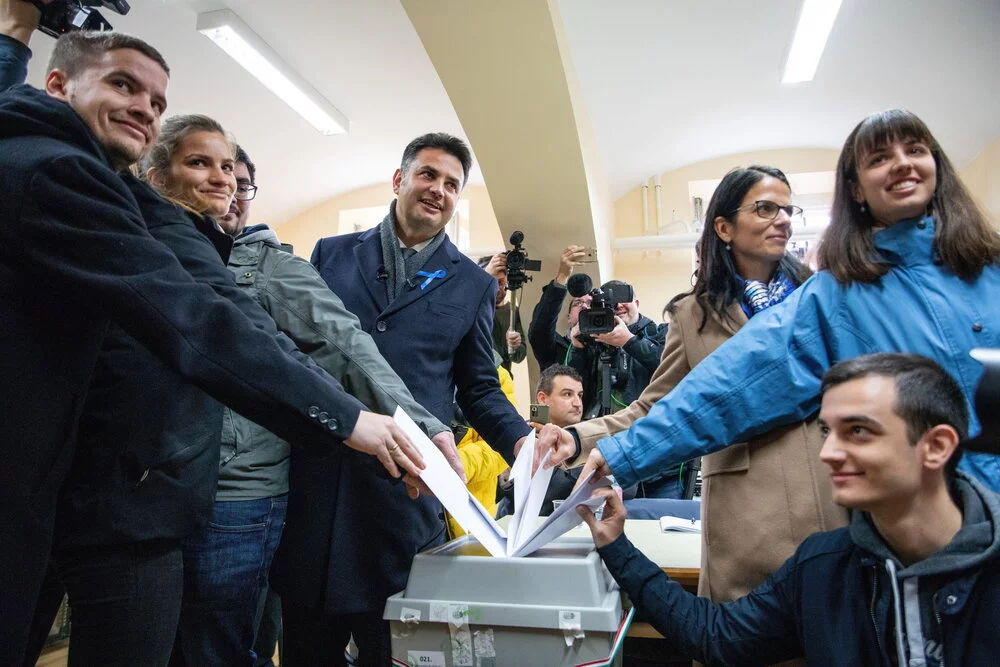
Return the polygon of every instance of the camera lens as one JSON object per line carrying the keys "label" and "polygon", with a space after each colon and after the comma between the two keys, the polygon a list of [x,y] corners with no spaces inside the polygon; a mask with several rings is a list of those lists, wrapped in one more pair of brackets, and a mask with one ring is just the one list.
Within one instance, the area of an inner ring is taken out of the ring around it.
{"label": "camera lens", "polygon": [[524,265],[525,257],[524,253],[516,250],[512,250],[507,253],[507,259],[506,263],[508,270],[515,269],[521,269]]}

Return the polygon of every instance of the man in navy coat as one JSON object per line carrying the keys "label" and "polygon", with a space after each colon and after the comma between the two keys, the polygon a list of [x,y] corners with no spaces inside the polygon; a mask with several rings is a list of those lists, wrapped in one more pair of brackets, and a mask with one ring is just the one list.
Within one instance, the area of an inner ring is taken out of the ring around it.
{"label": "man in navy coat", "polygon": [[[443,423],[451,423],[456,400],[470,423],[509,461],[530,429],[501,392],[492,353],[491,331],[497,281],[464,256],[448,239],[443,228],[451,218],[471,167],[471,154],[463,141],[443,133],[423,135],[408,145],[392,180],[396,197],[382,223],[369,231],[321,239],[311,258],[321,275],[372,335],[381,352],[418,401]],[[274,574],[284,607],[285,643],[282,657],[292,664],[343,664],[343,648],[353,633],[362,665],[385,665],[390,663],[390,635],[382,616],[386,598],[404,588],[414,554],[444,541],[444,526],[439,502],[425,495],[410,501],[406,487],[339,458],[292,452],[288,519]]]}

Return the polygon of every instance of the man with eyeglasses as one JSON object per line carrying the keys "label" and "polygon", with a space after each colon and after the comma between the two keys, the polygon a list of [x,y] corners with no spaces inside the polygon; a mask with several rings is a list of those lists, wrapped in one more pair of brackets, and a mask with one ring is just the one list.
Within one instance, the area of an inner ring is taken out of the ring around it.
{"label": "man with eyeglasses", "polygon": [[[185,590],[174,658],[174,665],[247,665],[259,626],[270,628],[268,640],[261,643],[262,665],[268,665],[275,641],[274,620],[280,612],[273,600],[267,612],[268,572],[281,537],[288,503],[290,445],[284,440],[227,408],[223,420],[218,488],[210,524],[184,541]],[[352,313],[329,288],[309,262],[292,254],[266,224],[248,225],[251,203],[257,193],[255,165],[242,147],[237,147],[234,173],[238,186],[229,213],[217,219],[221,228],[235,240],[227,263],[239,287],[259,304],[279,329],[366,406],[389,415],[399,405],[422,426],[458,471],[462,471],[451,430],[417,403]]]}
{"label": "man with eyeglasses", "polygon": [[237,182],[237,188],[228,213],[217,220],[226,233],[235,238],[241,234],[246,226],[250,214],[251,202],[255,197],[258,189],[255,183],[256,167],[242,147],[237,146],[234,174]]}

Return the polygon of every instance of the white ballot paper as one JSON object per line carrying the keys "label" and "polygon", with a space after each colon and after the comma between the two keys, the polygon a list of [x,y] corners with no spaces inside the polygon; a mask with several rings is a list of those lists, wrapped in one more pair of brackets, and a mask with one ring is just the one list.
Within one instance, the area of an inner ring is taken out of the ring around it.
{"label": "white ballot paper", "polygon": [[529,435],[517,456],[511,470],[511,478],[514,482],[515,512],[508,525],[510,533],[505,533],[490,514],[469,491],[439,450],[402,409],[398,407],[393,418],[418,449],[423,457],[426,466],[420,475],[423,481],[457,522],[483,545],[491,555],[516,557],[527,556],[578,525],[582,520],[574,509],[582,503],[595,510],[602,503],[601,498],[591,499],[592,492],[599,488],[612,486],[607,478],[592,479],[592,472],[559,507],[536,528],[538,514],[553,470],[544,470],[542,464],[533,476],[531,470],[535,441],[535,433]]}

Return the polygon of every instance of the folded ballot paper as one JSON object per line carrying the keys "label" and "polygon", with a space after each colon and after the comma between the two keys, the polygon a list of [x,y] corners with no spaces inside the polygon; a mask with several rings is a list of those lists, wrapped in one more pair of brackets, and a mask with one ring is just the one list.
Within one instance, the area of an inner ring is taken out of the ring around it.
{"label": "folded ballot paper", "polygon": [[571,495],[543,522],[536,527],[537,519],[553,470],[544,470],[545,457],[534,475],[531,470],[535,443],[534,432],[527,438],[512,466],[510,478],[514,484],[515,510],[506,533],[476,498],[471,494],[440,451],[401,408],[397,408],[393,418],[423,455],[426,467],[421,474],[421,478],[456,521],[482,544],[491,555],[499,557],[519,557],[529,555],[583,522],[575,510],[578,505],[586,505],[593,510],[602,504],[601,498],[591,499],[593,490],[612,486],[608,478],[593,479],[593,473],[584,478]]}

